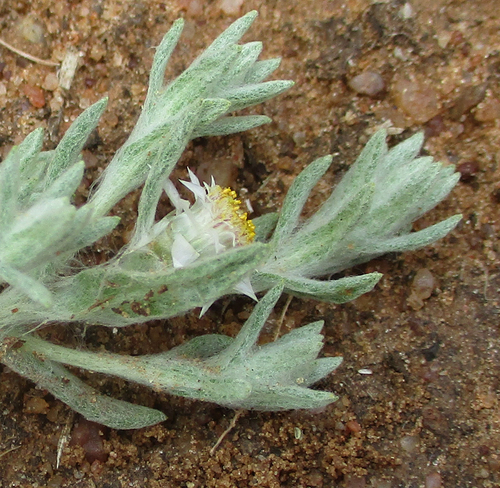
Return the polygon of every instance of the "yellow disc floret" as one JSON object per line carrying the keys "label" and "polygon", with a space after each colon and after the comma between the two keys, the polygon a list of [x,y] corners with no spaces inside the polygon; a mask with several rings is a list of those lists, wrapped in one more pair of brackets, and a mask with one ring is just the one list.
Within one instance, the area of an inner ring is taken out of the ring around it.
{"label": "yellow disc floret", "polygon": [[237,193],[229,187],[223,188],[218,185],[212,185],[208,192],[208,199],[213,202],[215,212],[214,219],[220,221],[221,225],[228,225],[234,233],[237,245],[244,245],[253,242],[255,235],[255,226],[246,213],[241,208],[241,201],[237,199]]}

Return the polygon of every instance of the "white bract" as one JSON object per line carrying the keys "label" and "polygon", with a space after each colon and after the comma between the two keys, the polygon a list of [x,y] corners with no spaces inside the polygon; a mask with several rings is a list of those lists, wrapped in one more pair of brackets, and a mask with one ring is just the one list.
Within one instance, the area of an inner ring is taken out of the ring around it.
{"label": "white bract", "polygon": [[[215,183],[213,176],[210,185],[206,183],[202,184],[193,172],[188,169],[190,181],[180,181],[183,185],[191,191],[195,200],[193,204],[181,197],[174,184],[169,179],[165,185],[165,191],[175,208],[174,212],[155,225],[152,230],[154,236],[149,245],[156,254],[165,260],[170,261],[174,268],[184,268],[192,264],[199,259],[215,256],[230,249],[250,244],[255,240],[255,226],[241,207],[241,201],[237,199],[236,192],[229,187],[223,188]],[[234,292],[241,293],[257,300],[250,282],[250,273],[233,287]],[[203,314],[212,303],[203,305],[202,314]]]}
{"label": "white bract", "polygon": [[252,222],[241,208],[241,201],[237,200],[237,194],[229,188],[223,188],[216,184],[212,177],[212,183],[201,185],[194,173],[189,170],[190,181],[180,181],[193,193],[195,200],[194,204],[181,198],[173,183],[169,179],[165,186],[165,190],[176,210],[173,215],[167,217],[157,224],[161,232],[156,238],[152,247],[161,255],[170,250],[173,267],[178,268],[185,267],[203,256],[212,256],[232,248],[252,243],[255,236],[255,228]]}

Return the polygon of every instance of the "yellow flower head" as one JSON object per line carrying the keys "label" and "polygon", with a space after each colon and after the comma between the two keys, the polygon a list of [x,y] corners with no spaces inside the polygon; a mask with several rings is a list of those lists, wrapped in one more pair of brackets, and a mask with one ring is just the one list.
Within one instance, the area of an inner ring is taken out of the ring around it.
{"label": "yellow flower head", "polygon": [[234,230],[236,242],[240,245],[248,244],[254,241],[255,235],[255,227],[252,221],[248,217],[247,213],[241,210],[241,201],[237,199],[237,193],[229,187],[223,188],[218,185],[208,186],[207,199],[212,202],[214,207],[215,219],[220,221],[220,226],[227,226]]}

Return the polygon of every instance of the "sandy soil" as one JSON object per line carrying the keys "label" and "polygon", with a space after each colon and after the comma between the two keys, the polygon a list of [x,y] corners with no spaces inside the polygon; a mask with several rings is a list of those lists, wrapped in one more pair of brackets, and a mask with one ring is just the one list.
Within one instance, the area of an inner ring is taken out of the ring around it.
{"label": "sandy soil", "polygon": [[[81,64],[68,93],[58,90],[54,68],[27,61],[1,47],[0,54],[0,138],[3,155],[36,126],[47,128],[47,148],[54,146],[74,118],[85,108],[106,94],[110,99],[108,109],[85,154],[88,171],[77,198],[83,201],[91,184],[132,128],[144,99],[154,47],[176,17],[187,19],[185,34],[170,65],[168,76],[179,74],[202,48],[239,15],[255,8],[261,12],[246,40],[264,40],[264,57],[284,57],[276,77],[295,80],[297,85],[283,96],[248,112],[269,114],[273,124],[233,137],[196,140],[186,151],[175,175],[184,177],[186,165],[230,185],[251,200],[257,215],[279,208],[286,190],[299,171],[316,157],[334,152],[334,165],[311,199],[308,211],[312,211],[353,160],[373,130],[382,125],[390,128],[392,145],[422,128],[427,132],[425,151],[446,163],[457,164],[463,178],[449,198],[415,226],[420,228],[458,212],[464,215],[463,223],[447,238],[418,252],[383,257],[354,271],[380,270],[385,276],[373,292],[341,307],[293,298],[285,318],[285,330],[319,319],[325,319],[325,355],[344,355],[344,366],[317,386],[339,393],[341,400],[320,412],[244,413],[214,454],[209,452],[235,413],[213,405],[161,395],[117,380],[89,374],[83,376],[103,392],[164,410],[169,420],[154,427],[136,431],[115,431],[86,424],[63,404],[2,366],[0,370],[0,487],[189,487],[426,487],[500,487],[500,436],[498,296],[500,281],[498,266],[500,107],[500,20],[497,1],[424,0],[371,2],[359,0],[288,0],[229,2],[191,0],[136,2],[113,0],[16,0],[0,2],[0,37],[31,54],[58,62],[70,47],[82,53]],[[195,316],[128,328],[115,335],[100,329],[87,330],[55,328],[50,332],[64,338],[135,354],[151,352],[153,347],[170,347],[196,335],[217,330],[234,335],[253,305],[243,298],[216,304],[200,322]],[[124,220],[117,231],[84,259],[104,261],[121,247],[133,223],[138,196],[134,193],[115,210]],[[428,269],[435,281],[426,300],[415,300],[414,276]],[[360,93],[354,77],[367,72],[375,73],[378,89],[370,96]],[[57,446],[62,434],[72,438],[63,451],[60,467],[56,467]],[[282,299],[270,323],[269,336],[286,299]]]}

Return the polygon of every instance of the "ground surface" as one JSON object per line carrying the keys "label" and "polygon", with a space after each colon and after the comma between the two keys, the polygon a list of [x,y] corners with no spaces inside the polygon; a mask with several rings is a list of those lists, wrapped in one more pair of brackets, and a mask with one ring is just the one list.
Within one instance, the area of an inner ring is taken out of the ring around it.
{"label": "ground surface", "polygon": [[[270,115],[274,123],[241,135],[193,142],[184,155],[175,176],[185,177],[185,166],[213,175],[250,198],[257,214],[278,208],[294,176],[315,157],[334,152],[334,164],[307,207],[311,212],[352,161],[375,128],[384,124],[392,133],[391,144],[423,128],[428,133],[424,151],[447,163],[456,163],[464,176],[449,198],[416,225],[422,227],[458,212],[464,215],[463,223],[447,238],[419,252],[387,256],[358,268],[357,272],[380,270],[385,276],[373,292],[340,307],[294,298],[285,317],[285,329],[325,319],[325,355],[344,355],[344,365],[318,386],[338,393],[341,400],[320,412],[244,413],[214,455],[209,451],[231,420],[234,412],[212,405],[165,396],[107,378],[88,375],[89,381],[105,392],[164,410],[169,420],[152,428],[128,432],[97,429],[71,414],[69,408],[5,368],[0,369],[0,487],[6,487],[296,487],[499,487],[500,481],[499,287],[498,248],[500,189],[499,181],[500,113],[500,20],[497,1],[422,0],[369,2],[360,0],[301,0],[245,1],[234,15],[235,2],[184,0],[162,2],[16,0],[0,2],[0,36],[17,47],[42,58],[59,61],[70,46],[82,53],[81,64],[68,93],[57,90],[56,69],[32,63],[0,48],[0,137],[3,155],[36,126],[48,128],[47,147],[54,146],[77,113],[106,94],[111,98],[96,139],[85,153],[88,172],[77,198],[84,199],[90,185],[132,128],[145,95],[153,49],[174,19],[182,15],[187,21],[185,34],[167,74],[179,74],[202,48],[240,14],[257,7],[261,15],[245,39],[265,41],[264,57],[284,57],[277,77],[296,80],[295,87],[279,98],[250,111]],[[235,332],[251,310],[251,302],[239,299],[215,305],[201,321],[191,317],[126,329],[113,336],[105,330],[90,330],[84,340],[118,351],[146,353],[154,346],[169,347],[207,331]],[[121,246],[133,222],[137,194],[126,199],[116,211],[124,220],[119,230],[87,259],[105,260]],[[412,297],[414,275],[426,268],[436,280],[429,298],[420,303]],[[376,94],[363,95],[353,78],[368,71],[377,75],[368,85]],[[57,442],[66,428],[74,436],[56,469]],[[270,324],[270,330],[285,303],[282,299]],[[93,438],[94,451],[80,436]],[[369,376],[358,373],[362,368],[373,371]]]}

